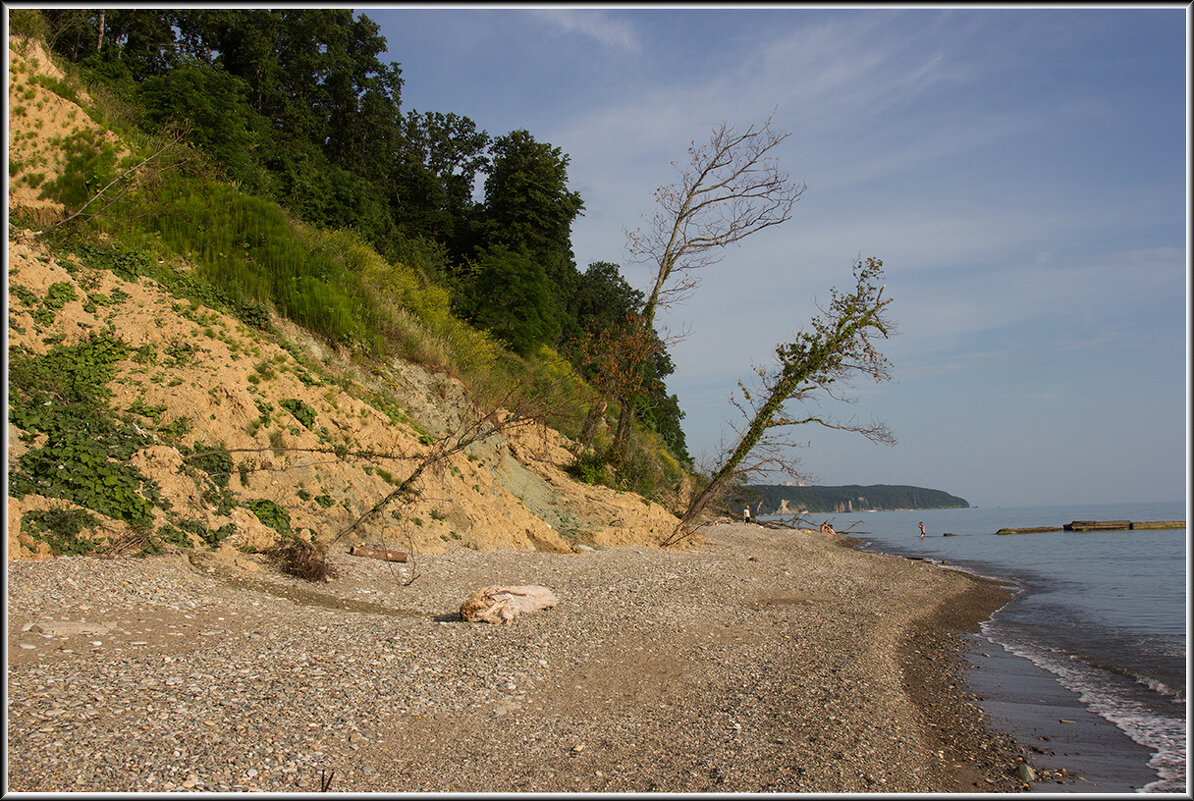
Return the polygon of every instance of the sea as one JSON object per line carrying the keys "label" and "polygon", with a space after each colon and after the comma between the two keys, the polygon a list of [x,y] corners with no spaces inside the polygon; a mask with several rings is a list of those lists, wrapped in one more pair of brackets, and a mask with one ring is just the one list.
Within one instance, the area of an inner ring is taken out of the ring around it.
{"label": "sea", "polygon": [[[1025,668],[1045,677],[1063,697],[1106,722],[1109,733],[1081,746],[1107,752],[1086,755],[1108,772],[1115,764],[1132,766],[1132,791],[1186,793],[1187,722],[1188,546],[1186,529],[1039,533],[995,535],[1000,528],[1060,526],[1075,520],[1186,521],[1185,502],[1066,506],[857,512],[803,516],[801,523],[817,529],[826,520],[838,531],[859,539],[863,550],[926,559],[944,566],[999,580],[1014,590],[1014,598],[984,623],[974,646],[988,656],[997,649],[1004,660],[1026,660]],[[1026,680],[998,688],[1004,695],[1035,692]],[[1124,790],[1111,775],[1103,786]],[[1022,709],[1031,709],[1032,699],[1024,698]],[[920,522],[925,524],[926,536],[920,539]]]}

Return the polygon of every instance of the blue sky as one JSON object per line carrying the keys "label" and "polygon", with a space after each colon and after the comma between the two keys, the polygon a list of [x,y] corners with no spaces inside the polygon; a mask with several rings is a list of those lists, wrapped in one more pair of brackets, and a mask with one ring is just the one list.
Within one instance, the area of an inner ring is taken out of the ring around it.
{"label": "blue sky", "polygon": [[667,385],[680,399],[691,454],[713,458],[736,419],[728,396],[806,322],[833,286],[849,287],[855,257],[882,258],[899,333],[886,343],[894,381],[854,385],[853,404],[827,406],[838,418],[885,419],[898,438],[895,447],[876,446],[857,435],[809,428],[795,432],[801,466],[819,484],[903,483],[944,489],[981,506],[1176,500],[1186,497],[1188,478],[1187,18],[1185,8],[937,8],[884,10],[789,8],[360,8],[380,25],[392,60],[403,65],[403,108],[459,113],[496,137],[522,127],[570,155],[569,180],[587,207],[572,229],[577,265],[612,260],[634,286],[647,289],[654,271],[629,262],[625,232],[654,212],[652,190],[675,181],[691,140],[703,141],[722,120],[741,129],[768,119],[789,137],[777,151],[783,167],[809,187],[788,221],[726,251],[721,262],[702,271],[700,288],[661,319],[671,331],[689,334],[671,349],[677,369]]}

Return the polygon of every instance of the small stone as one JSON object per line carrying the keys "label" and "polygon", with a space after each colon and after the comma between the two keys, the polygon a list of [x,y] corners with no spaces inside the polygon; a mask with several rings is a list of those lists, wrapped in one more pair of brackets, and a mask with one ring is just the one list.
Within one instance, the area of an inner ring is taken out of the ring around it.
{"label": "small stone", "polygon": [[572,751],[577,753],[581,752],[585,749],[585,745],[583,744],[578,744],[573,747]]}

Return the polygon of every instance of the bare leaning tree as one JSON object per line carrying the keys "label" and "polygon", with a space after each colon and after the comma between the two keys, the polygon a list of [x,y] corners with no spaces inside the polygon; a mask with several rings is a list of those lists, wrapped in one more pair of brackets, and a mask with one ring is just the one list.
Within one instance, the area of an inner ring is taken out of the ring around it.
{"label": "bare leaning tree", "polygon": [[[690,144],[688,165],[680,170],[680,182],[655,190],[659,210],[643,227],[628,233],[630,251],[635,260],[656,265],[656,279],[638,318],[645,331],[653,329],[657,310],[681,299],[699,283],[698,271],[719,261],[726,246],[790,219],[792,208],[805,192],[806,184],[794,182],[779,166],[774,151],[789,135],[774,132],[770,118],[760,126],[740,131],[723,122],[704,145]],[[634,411],[633,401],[637,391],[633,388],[619,399],[622,417],[613,449],[614,454],[622,453]]]}
{"label": "bare leaning tree", "polygon": [[[893,329],[884,311],[891,300],[882,297],[886,285],[877,285],[882,275],[882,260],[870,258],[854,263],[855,287],[846,295],[831,289],[831,304],[810,322],[809,330],[797,333],[795,341],[776,347],[777,365],[757,372],[762,380],[761,390],[753,393],[740,381],[743,403],[736,403],[748,421],[733,446],[728,449],[707,486],[694,498],[665,545],[676,543],[692,535],[700,526],[698,522],[705,510],[739,479],[779,469],[790,471],[793,465],[783,454],[790,446],[785,434],[795,426],[811,424],[858,433],[877,443],[894,444],[894,438],[884,422],[840,422],[807,409],[809,405],[818,406],[821,399],[848,401],[838,390],[858,375],[880,381],[890,378],[888,361],[876,348],[875,339],[888,337]],[[804,404],[799,412],[787,412],[784,407],[790,402]]]}

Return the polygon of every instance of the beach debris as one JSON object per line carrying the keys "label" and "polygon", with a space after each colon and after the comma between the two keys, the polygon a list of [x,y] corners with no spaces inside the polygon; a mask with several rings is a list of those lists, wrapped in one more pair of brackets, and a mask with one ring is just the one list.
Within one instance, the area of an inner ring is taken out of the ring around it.
{"label": "beach debris", "polygon": [[1017,766],[1016,775],[1018,779],[1024,782],[1034,782],[1036,779],[1036,774],[1032,767],[1027,762],[1022,762]]}
{"label": "beach debris", "polygon": [[386,561],[405,563],[409,561],[409,554],[402,551],[375,548],[362,545],[355,545],[350,550],[350,554],[378,559]]}
{"label": "beach debris", "polygon": [[537,585],[525,585],[521,586],[489,586],[478,589],[461,605],[460,612],[462,619],[468,622],[485,622],[497,624],[511,623],[518,615],[554,607],[558,604],[558,599],[548,588]]}

